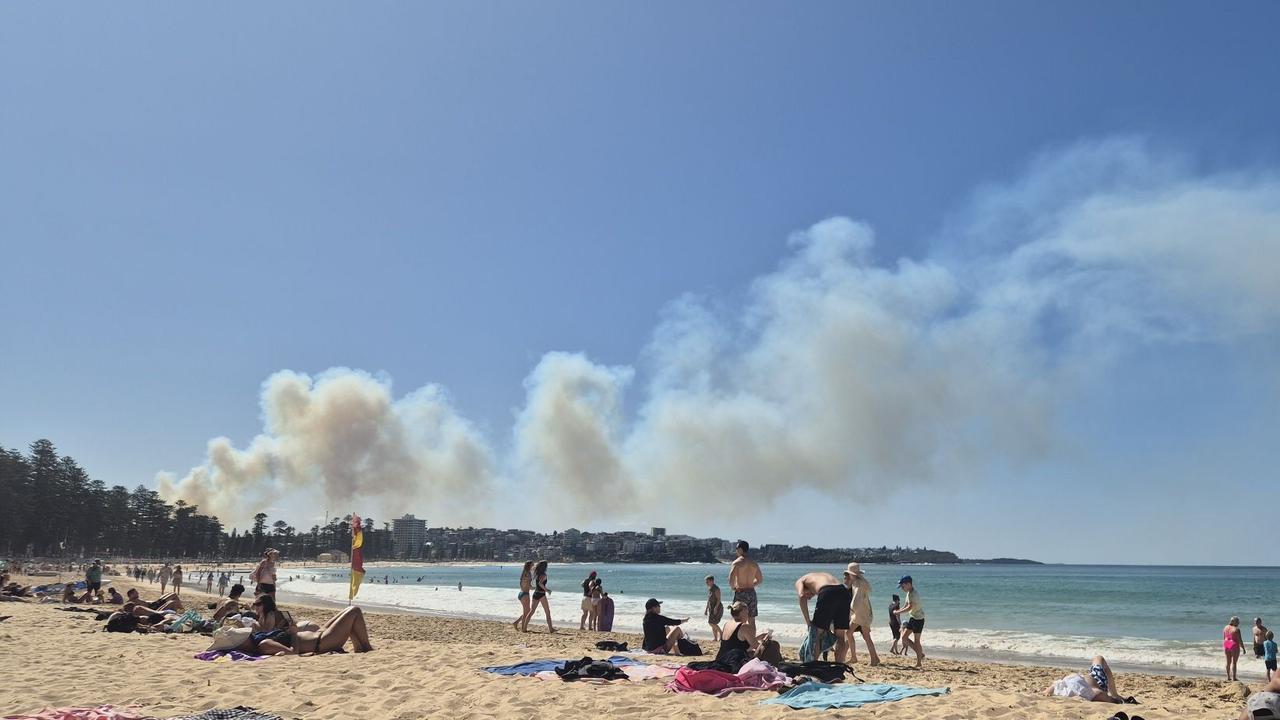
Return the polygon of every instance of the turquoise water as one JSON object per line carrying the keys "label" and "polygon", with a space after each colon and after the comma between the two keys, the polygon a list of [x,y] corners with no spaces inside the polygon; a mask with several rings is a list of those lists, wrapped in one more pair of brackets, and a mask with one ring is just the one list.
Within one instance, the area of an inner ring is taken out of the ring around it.
{"label": "turquoise water", "polygon": [[[1280,568],[1109,566],[867,566],[863,566],[872,584],[877,643],[888,643],[887,608],[900,575],[913,574],[926,609],[925,647],[937,655],[976,656],[1012,661],[1078,664],[1099,653],[1118,665],[1197,673],[1217,671],[1221,663],[1221,628],[1232,614],[1240,616],[1246,633],[1254,615],[1280,622],[1274,611],[1280,592]],[[598,570],[617,605],[616,628],[638,629],[644,600],[653,595],[664,601],[666,615],[691,617],[694,635],[710,636],[700,619],[705,598],[704,575],[715,574],[727,597],[727,566],[703,565],[552,565],[549,572],[553,617],[557,625],[578,625],[581,582],[590,569]],[[362,587],[359,598],[363,604],[462,616],[494,618],[514,617],[519,608],[514,598],[519,565],[430,566],[370,568],[369,576],[379,581]],[[771,628],[784,639],[798,640],[803,629],[793,587],[796,578],[807,571],[826,570],[839,578],[842,567],[765,564],[758,625]],[[286,585],[287,592],[345,600],[347,573],[318,570]],[[1252,670],[1252,657],[1241,663],[1244,673]],[[382,585],[384,576],[397,582]]]}

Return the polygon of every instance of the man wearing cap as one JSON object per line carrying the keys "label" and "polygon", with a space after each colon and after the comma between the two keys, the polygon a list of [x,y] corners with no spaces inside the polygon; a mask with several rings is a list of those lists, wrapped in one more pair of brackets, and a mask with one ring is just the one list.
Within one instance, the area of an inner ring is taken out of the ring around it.
{"label": "man wearing cap", "polygon": [[656,598],[650,598],[646,603],[646,613],[643,620],[643,649],[649,652],[656,652],[661,651],[670,654],[679,655],[678,641],[685,636],[679,626],[689,618],[679,620],[666,617],[661,614],[661,604]]}
{"label": "man wearing cap", "polygon": [[733,599],[744,603],[748,608],[749,616],[753,618],[758,616],[756,588],[764,579],[758,563],[748,556],[749,544],[744,540],[739,540],[735,549],[737,556],[731,566],[729,577],[729,584],[734,593]]}
{"label": "man wearing cap", "polygon": [[918,593],[914,587],[913,579],[910,575],[901,577],[898,585],[906,594],[906,604],[897,611],[899,615],[908,614],[909,618],[902,630],[901,641],[904,654],[909,649],[914,648],[916,655],[916,667],[921,669],[924,656],[922,648],[921,639],[925,618],[923,606]]}

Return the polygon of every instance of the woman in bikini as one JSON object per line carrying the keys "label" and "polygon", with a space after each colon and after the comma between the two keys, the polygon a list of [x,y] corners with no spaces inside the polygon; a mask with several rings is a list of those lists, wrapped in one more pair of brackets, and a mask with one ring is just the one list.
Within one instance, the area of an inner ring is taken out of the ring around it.
{"label": "woman in bikini", "polygon": [[1223,646],[1226,659],[1226,674],[1229,681],[1237,681],[1237,664],[1243,646],[1238,617],[1231,617],[1228,623],[1223,630]]}
{"label": "woman in bikini", "polygon": [[522,612],[513,623],[514,628],[527,633],[527,624],[531,611],[530,593],[532,585],[532,575],[533,561],[526,561],[523,566],[519,582],[520,589],[518,593],[517,598],[522,607]]}
{"label": "woman in bikini", "polygon": [[[551,592],[547,586],[547,561],[538,561],[534,571],[536,579],[535,589],[532,596],[533,602],[530,612],[530,616],[535,613],[539,605],[544,609],[550,634],[556,632],[552,622],[547,595]],[[528,619],[526,617],[526,628]]]}
{"label": "woman in bikini", "polygon": [[354,606],[345,608],[317,630],[299,630],[292,625],[288,616],[278,610],[273,599],[268,595],[261,595],[254,602],[253,609],[260,619],[259,626],[237,650],[253,655],[268,656],[291,654],[314,654],[334,652],[343,648],[349,639],[352,643],[354,651],[358,653],[373,651],[361,608]]}

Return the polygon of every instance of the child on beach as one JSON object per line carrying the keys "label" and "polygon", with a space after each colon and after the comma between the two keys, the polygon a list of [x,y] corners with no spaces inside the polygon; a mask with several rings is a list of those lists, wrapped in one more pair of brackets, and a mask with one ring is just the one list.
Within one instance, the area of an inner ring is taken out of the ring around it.
{"label": "child on beach", "polygon": [[1277,668],[1277,645],[1274,641],[1274,633],[1267,630],[1263,644],[1263,653],[1267,679],[1270,681]]}
{"label": "child on beach", "polygon": [[900,608],[900,596],[893,593],[891,603],[889,607],[889,625],[892,637],[891,654],[896,655],[900,654],[900,650],[899,639],[901,623],[897,613]]}
{"label": "child on beach", "polygon": [[906,606],[898,610],[897,614],[908,614],[909,618],[901,635],[902,651],[904,655],[908,649],[914,649],[916,656],[916,668],[921,668],[924,657],[921,638],[925,620],[923,605],[918,592],[914,587],[913,579],[910,575],[900,578],[899,586],[906,594]]}

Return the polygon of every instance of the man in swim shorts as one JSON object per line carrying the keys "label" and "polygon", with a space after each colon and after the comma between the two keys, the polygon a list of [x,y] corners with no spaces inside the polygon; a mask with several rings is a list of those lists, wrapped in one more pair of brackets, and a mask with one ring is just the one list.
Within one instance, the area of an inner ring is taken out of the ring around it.
{"label": "man in swim shorts", "polygon": [[[816,660],[823,653],[834,646],[837,663],[844,663],[847,656],[852,595],[852,591],[832,575],[824,572],[812,572],[800,577],[795,584],[801,610],[808,629],[808,635],[800,653],[802,662]],[[808,604],[809,598],[816,598],[812,620],[809,613]]]}
{"label": "man in swim shorts", "polygon": [[756,588],[764,579],[758,563],[749,557],[749,544],[744,540],[739,540],[735,548],[736,558],[732,563],[729,578],[729,584],[734,593],[733,600],[745,603],[748,608],[749,616],[753,618],[758,616]]}

